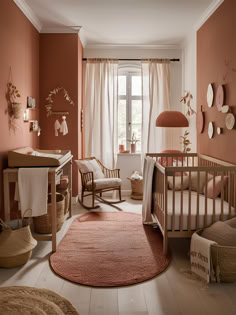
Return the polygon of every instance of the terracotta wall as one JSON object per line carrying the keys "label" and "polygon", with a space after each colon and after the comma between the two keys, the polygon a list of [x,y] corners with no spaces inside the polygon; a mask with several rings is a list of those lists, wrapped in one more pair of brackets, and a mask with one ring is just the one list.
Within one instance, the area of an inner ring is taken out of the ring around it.
{"label": "terracotta wall", "polygon": [[[198,147],[198,152],[231,162],[236,164],[236,129],[230,131],[225,128],[225,115],[217,111],[215,99],[212,109],[208,107],[206,97],[208,84],[213,82],[214,94],[219,84],[223,84],[225,93],[225,99],[224,103],[231,106],[233,112],[236,116],[236,26],[236,0],[225,0],[222,4],[199,30],[197,33],[197,94],[198,112],[200,109],[200,105],[203,105],[203,110],[205,113],[205,128],[203,134],[198,135],[197,143]],[[208,139],[208,125],[210,121],[214,122],[215,130],[213,139]],[[223,127],[223,134],[219,136],[216,133],[216,127]]]}
{"label": "terracotta wall", "polygon": [[[37,106],[39,103],[39,35],[37,31],[23,14],[16,6],[12,0],[0,0],[0,40],[1,44],[0,53],[0,217],[3,213],[3,182],[2,173],[3,169],[7,167],[7,152],[16,148],[26,146],[38,147],[39,143],[39,139],[37,135],[29,132],[29,123],[24,123],[22,118],[16,122],[17,127],[15,131],[10,127],[8,119],[8,107],[6,98],[7,84],[10,80],[16,85],[20,92],[21,96],[19,100],[26,109],[27,96],[31,96],[36,98]],[[30,112],[31,118],[37,119],[38,115],[38,109]]]}
{"label": "terracotta wall", "polygon": [[[42,129],[40,140],[40,149],[60,149],[71,150],[75,160],[81,156],[80,147],[81,147],[80,132],[80,112],[81,104],[82,54],[82,46],[77,34],[40,34],[40,106],[40,125]],[[55,136],[54,125],[56,120],[62,121],[62,116],[54,116],[46,117],[45,100],[48,95],[49,91],[60,85],[65,88],[74,102],[74,106],[70,105],[64,98],[62,92],[53,97],[53,111],[68,111],[69,113],[66,119],[68,127],[69,133],[64,136],[60,133],[57,137]],[[78,171],[74,162],[73,165],[73,196],[78,195]]]}

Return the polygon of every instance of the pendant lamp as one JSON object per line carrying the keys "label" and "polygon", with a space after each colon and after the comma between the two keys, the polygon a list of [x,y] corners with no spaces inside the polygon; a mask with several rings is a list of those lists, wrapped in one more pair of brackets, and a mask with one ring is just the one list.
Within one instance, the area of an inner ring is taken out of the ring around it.
{"label": "pendant lamp", "polygon": [[184,114],[178,111],[165,111],[158,115],[158,116],[156,120],[156,127],[188,127],[189,125],[189,123],[187,119]]}

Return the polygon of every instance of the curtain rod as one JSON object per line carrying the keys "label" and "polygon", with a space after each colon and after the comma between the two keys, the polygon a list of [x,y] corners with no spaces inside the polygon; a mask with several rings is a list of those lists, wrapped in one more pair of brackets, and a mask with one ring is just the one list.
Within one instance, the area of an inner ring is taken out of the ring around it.
{"label": "curtain rod", "polygon": [[[138,59],[134,59],[130,58],[132,59],[127,58],[129,59],[123,58],[125,59],[121,58],[123,59],[117,59],[120,61],[134,61],[149,60],[153,60],[151,59],[155,60],[159,58],[150,58]],[[175,62],[179,62],[181,60],[179,59],[175,59],[177,58],[170,59],[160,58],[161,61],[163,59]],[[86,59],[91,59],[89,58],[84,58],[81,60],[86,61],[88,60]],[[90,58],[92,59],[96,59],[96,58]],[[99,59],[104,59],[102,58],[97,58]],[[108,58],[103,58],[106,59]]]}

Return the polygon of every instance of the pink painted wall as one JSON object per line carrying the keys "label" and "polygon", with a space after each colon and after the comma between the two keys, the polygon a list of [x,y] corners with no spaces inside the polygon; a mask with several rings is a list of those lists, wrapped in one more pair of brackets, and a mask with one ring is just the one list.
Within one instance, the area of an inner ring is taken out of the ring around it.
{"label": "pink painted wall", "polygon": [[[40,149],[60,149],[71,150],[74,159],[78,159],[81,155],[80,113],[82,94],[82,57],[83,51],[81,43],[77,34],[41,34],[40,39],[40,124],[42,130],[40,138]],[[71,105],[64,99],[63,94],[59,93],[53,98],[53,111],[68,111],[70,115],[66,117],[69,133],[64,136],[60,134],[56,137],[55,135],[54,126],[56,119],[62,121],[61,116],[54,116],[46,117],[45,100],[48,95],[49,91],[58,86],[63,86],[68,92],[74,102],[74,106]],[[73,196],[78,195],[78,171],[74,162],[73,165]]]}
{"label": "pink painted wall", "polygon": [[[23,119],[17,121],[17,128],[15,132],[10,128],[8,122],[7,103],[5,95],[7,90],[7,84],[10,79],[16,85],[20,92],[21,96],[19,100],[23,105],[25,109],[27,105],[27,96],[31,96],[36,98],[37,106],[39,103],[39,33],[14,3],[12,0],[0,0],[0,40],[1,44],[0,55],[0,216],[3,217],[3,188],[2,181],[3,169],[7,167],[7,151],[24,146],[39,147],[39,137],[34,133],[29,132],[29,123],[23,122]],[[38,109],[31,112],[31,118],[38,119]]]}
{"label": "pink painted wall", "polygon": [[[205,115],[205,127],[203,133],[198,135],[197,140],[198,152],[204,154],[212,156],[232,163],[236,163],[236,127],[232,130],[228,130],[225,126],[225,119],[226,115],[217,110],[216,101],[216,97],[214,97],[214,103],[210,109],[207,105],[207,88],[209,83],[213,83],[213,88],[215,95],[219,84],[223,85],[225,96],[224,105],[230,105],[233,115],[236,115],[236,35],[236,0],[225,0],[219,7],[197,32],[197,94],[198,112],[201,104]],[[211,120],[214,124],[215,130],[213,138],[209,140],[208,133],[208,125]],[[223,128],[223,133],[219,136],[216,132],[217,127]]]}

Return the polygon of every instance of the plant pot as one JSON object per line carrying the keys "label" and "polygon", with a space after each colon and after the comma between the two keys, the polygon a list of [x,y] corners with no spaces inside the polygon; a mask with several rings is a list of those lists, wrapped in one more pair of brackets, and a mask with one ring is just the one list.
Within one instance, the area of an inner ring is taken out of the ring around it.
{"label": "plant pot", "polygon": [[15,119],[20,119],[22,116],[22,111],[23,107],[21,103],[12,103],[12,109],[13,115]]}
{"label": "plant pot", "polygon": [[131,153],[136,153],[136,143],[131,143]]}
{"label": "plant pot", "polygon": [[124,145],[120,144],[122,145],[119,145],[119,153],[123,153],[124,149]]}

